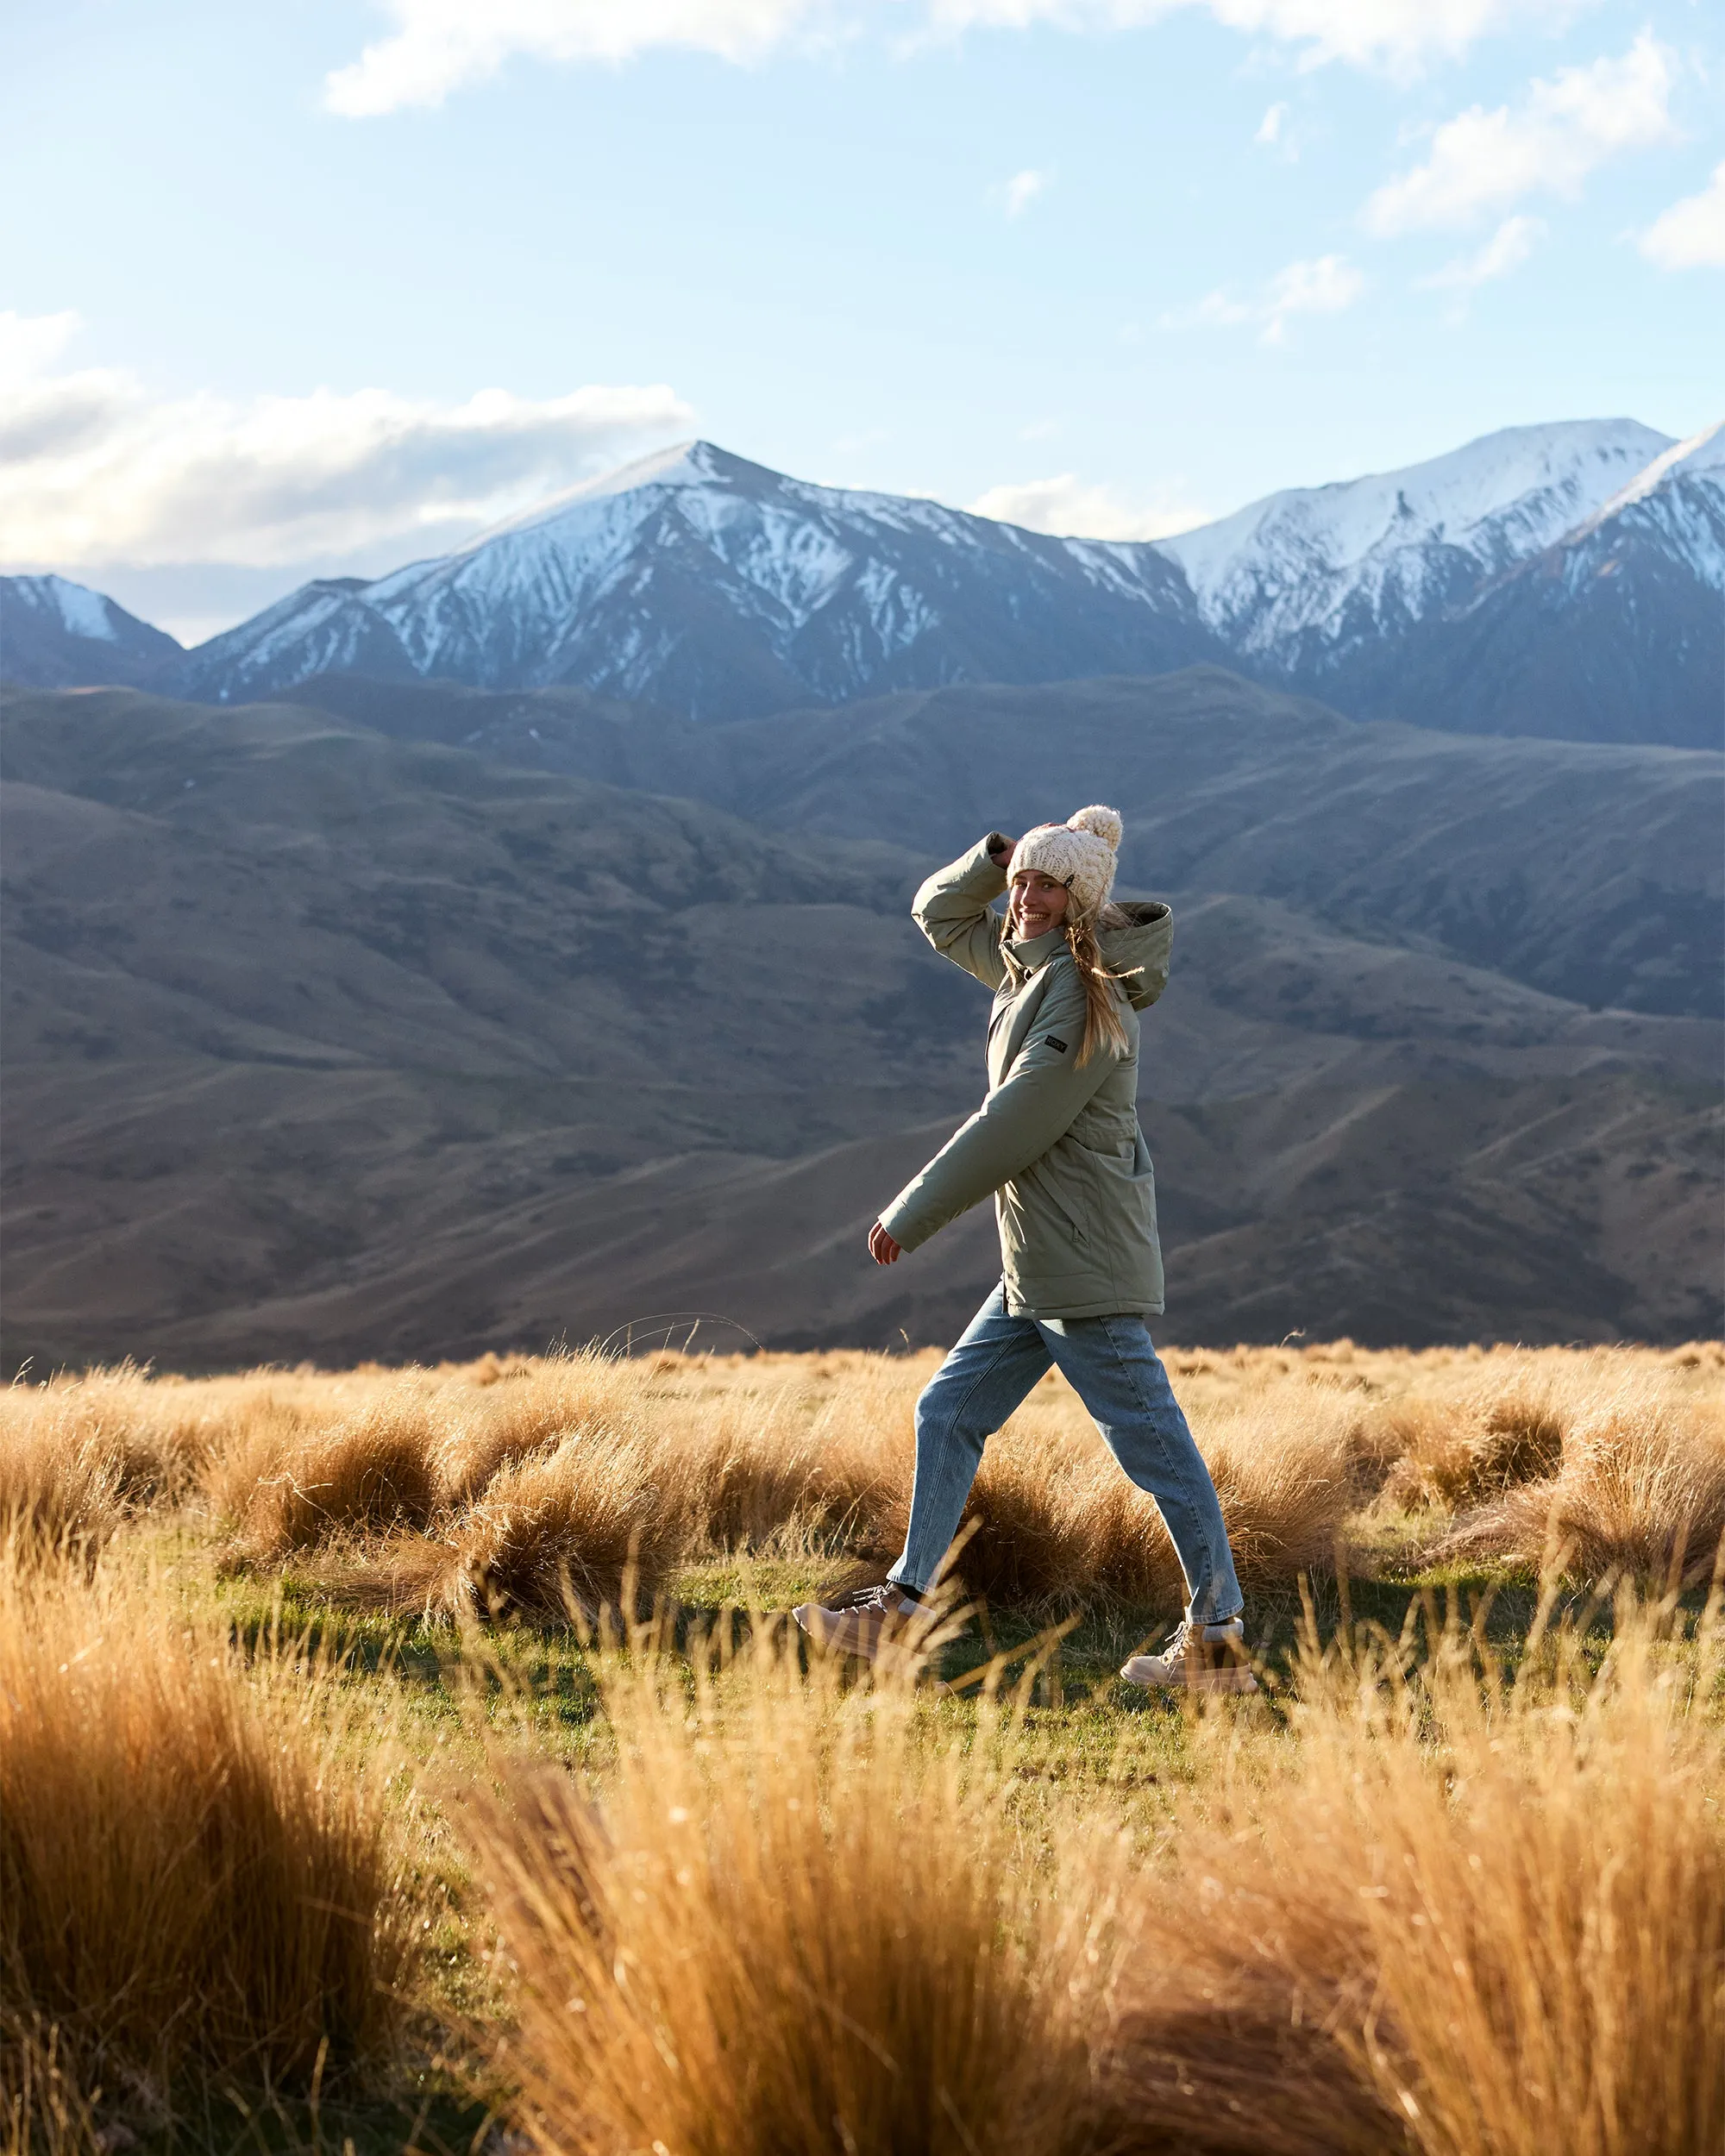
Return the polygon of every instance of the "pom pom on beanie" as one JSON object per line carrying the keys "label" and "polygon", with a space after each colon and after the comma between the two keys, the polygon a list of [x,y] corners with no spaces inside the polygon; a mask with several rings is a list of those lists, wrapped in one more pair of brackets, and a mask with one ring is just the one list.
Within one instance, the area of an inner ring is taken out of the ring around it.
{"label": "pom pom on beanie", "polygon": [[1081,809],[1068,819],[1068,827],[1076,831],[1086,831],[1101,839],[1111,851],[1117,853],[1123,836],[1123,821],[1118,811],[1102,805],[1094,805]]}
{"label": "pom pom on beanie", "polygon": [[1065,824],[1038,826],[1019,840],[1007,867],[1008,878],[1026,870],[1042,873],[1065,885],[1072,895],[1072,914],[1080,920],[1092,919],[1107,901],[1114,880],[1118,849],[1123,833],[1123,820],[1117,811],[1101,804],[1079,809]]}

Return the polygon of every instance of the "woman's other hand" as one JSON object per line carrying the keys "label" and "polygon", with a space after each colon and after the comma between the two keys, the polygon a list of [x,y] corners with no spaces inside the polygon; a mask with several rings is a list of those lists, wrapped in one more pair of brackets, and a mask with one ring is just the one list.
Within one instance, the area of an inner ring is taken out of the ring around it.
{"label": "woman's other hand", "polygon": [[877,1220],[869,1231],[868,1243],[869,1253],[876,1263],[885,1265],[896,1262],[902,1254],[900,1246]]}

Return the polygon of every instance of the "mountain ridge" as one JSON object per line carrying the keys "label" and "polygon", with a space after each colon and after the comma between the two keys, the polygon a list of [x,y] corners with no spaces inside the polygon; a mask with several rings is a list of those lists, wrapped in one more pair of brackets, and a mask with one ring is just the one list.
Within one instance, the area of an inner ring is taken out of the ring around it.
{"label": "mountain ridge", "polygon": [[156,671],[150,685],[216,703],[274,694],[331,672],[511,690],[567,685],[717,723],[958,682],[1044,682],[1226,664],[1363,718],[1392,718],[1445,730],[1716,746],[1725,723],[1725,473],[1716,429],[1684,443],[1623,418],[1513,428],[1402,470],[1272,495],[1196,530],[1154,542],[1040,535],[919,498],[817,486],[699,442],[681,444],[564,492],[438,555],[371,580],[319,578]]}
{"label": "mountain ridge", "polygon": [[186,657],[184,649],[173,637],[131,614],[107,595],[56,574],[0,576],[0,678],[48,687],[79,686],[93,677],[126,686],[142,686],[166,674]]}
{"label": "mountain ridge", "polygon": [[1351,720],[1308,699],[1201,666],[1157,678],[906,691],[831,711],[816,706],[716,729],[560,689],[513,693],[332,679],[303,685],[290,695],[403,738],[437,738],[515,765],[649,790],[674,773],[679,791],[769,828],[800,835],[867,836],[944,858],[989,827],[1022,827],[1082,799],[1110,799],[1127,818],[1120,873],[1145,883],[1227,889],[1304,903],[1338,927],[1488,965],[1540,990],[1669,1013],[1719,1011],[1724,962],[1717,801],[1725,759],[1709,750],[1455,735],[1387,722]]}

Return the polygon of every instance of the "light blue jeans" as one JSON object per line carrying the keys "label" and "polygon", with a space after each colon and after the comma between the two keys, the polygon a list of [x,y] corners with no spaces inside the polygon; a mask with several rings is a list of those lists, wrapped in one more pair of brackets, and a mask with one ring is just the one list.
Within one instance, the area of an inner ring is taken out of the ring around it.
{"label": "light blue jeans", "polygon": [[917,1401],[914,1487],[906,1547],[888,1577],[913,1593],[932,1583],[959,1525],[986,1444],[1053,1364],[1068,1378],[1130,1481],[1151,1495],[1168,1529],[1185,1576],[1189,1618],[1197,1622],[1222,1622],[1241,1613],[1243,1603],[1215,1489],[1141,1317],[1121,1315],[1072,1319],[1035,1319],[1007,1314],[1003,1284],[990,1295]]}

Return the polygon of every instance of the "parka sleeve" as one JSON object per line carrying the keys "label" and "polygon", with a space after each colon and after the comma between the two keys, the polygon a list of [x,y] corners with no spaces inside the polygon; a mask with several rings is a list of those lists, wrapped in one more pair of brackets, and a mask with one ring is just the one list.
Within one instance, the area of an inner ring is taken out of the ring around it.
{"label": "parka sleeve", "polygon": [[962,857],[928,878],[917,892],[912,907],[913,920],[936,950],[992,989],[998,989],[1006,975],[1000,949],[1006,924],[1003,918],[989,909],[1007,887],[1005,873],[989,856],[989,844],[1000,835],[992,833]]}
{"label": "parka sleeve", "polygon": [[881,1215],[881,1224],[904,1250],[914,1250],[948,1223],[1026,1169],[1062,1138],[1107,1078],[1115,1058],[1103,1047],[1082,1068],[1076,1061],[1085,1022],[1082,982],[1075,975],[1049,998],[1038,1017],[1036,1031],[999,1087]]}

